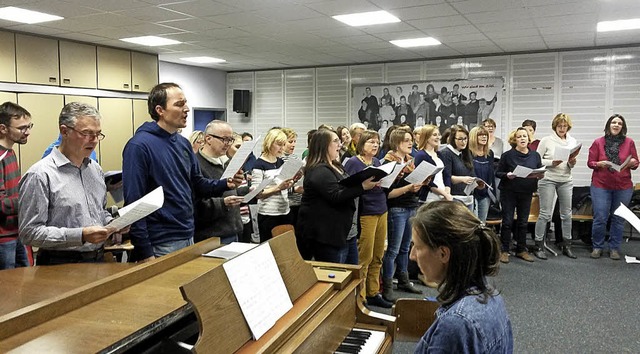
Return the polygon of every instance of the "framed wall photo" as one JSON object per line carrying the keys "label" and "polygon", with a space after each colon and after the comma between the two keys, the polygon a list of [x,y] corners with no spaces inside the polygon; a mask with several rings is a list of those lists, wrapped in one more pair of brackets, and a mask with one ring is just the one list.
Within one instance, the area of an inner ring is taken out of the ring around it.
{"label": "framed wall photo", "polygon": [[408,124],[412,129],[427,124],[432,124],[445,129],[456,123],[465,126],[468,130],[481,123],[484,119],[491,118],[496,121],[498,131],[502,123],[501,101],[503,97],[504,77],[489,77],[489,78],[408,82],[398,83],[353,85],[352,90],[352,104],[351,123],[363,123],[370,129],[383,132],[390,126],[396,124]]}

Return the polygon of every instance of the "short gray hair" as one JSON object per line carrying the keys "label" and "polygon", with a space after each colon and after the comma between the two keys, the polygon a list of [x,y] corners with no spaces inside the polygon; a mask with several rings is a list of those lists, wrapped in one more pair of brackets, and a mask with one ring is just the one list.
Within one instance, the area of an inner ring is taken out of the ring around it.
{"label": "short gray hair", "polygon": [[209,122],[205,128],[205,134],[211,134],[212,132],[216,127],[217,126],[225,126],[231,127],[231,125],[227,122],[220,120],[214,120],[210,122]]}
{"label": "short gray hair", "polygon": [[78,118],[83,117],[91,117],[96,120],[100,120],[101,116],[98,110],[93,106],[89,104],[77,102],[72,102],[65,105],[61,111],[59,117],[59,125],[64,125],[70,127],[75,127],[76,122]]}

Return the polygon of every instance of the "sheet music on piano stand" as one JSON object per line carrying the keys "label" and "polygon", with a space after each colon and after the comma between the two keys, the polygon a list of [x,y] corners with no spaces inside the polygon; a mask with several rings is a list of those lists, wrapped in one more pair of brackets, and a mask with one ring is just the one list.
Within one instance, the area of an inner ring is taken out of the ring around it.
{"label": "sheet music on piano stand", "polygon": [[273,326],[286,312],[290,310],[293,306],[269,243],[265,243],[224,263],[223,267],[235,296],[255,340],[257,340]]}

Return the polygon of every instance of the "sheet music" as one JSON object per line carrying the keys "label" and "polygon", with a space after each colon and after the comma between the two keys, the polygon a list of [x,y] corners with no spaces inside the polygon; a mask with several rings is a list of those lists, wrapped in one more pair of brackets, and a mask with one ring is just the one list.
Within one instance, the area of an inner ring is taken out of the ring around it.
{"label": "sheet music", "polygon": [[162,207],[164,200],[163,188],[160,186],[140,199],[118,210],[120,217],[112,220],[107,226],[112,226],[119,230],[147,216]]}
{"label": "sheet music", "polygon": [[261,137],[262,136],[258,136],[255,140],[244,142],[233,157],[229,162],[227,166],[220,179],[226,179],[234,176],[236,172],[240,170],[246,161],[248,157],[253,151],[255,147],[258,143]]}
{"label": "sheet music", "polygon": [[380,180],[381,186],[381,187],[386,188],[390,188],[393,183],[399,174],[406,165],[408,163],[391,163],[390,161],[390,164],[395,164],[395,166],[391,173],[385,177]]}
{"label": "sheet music", "polygon": [[530,175],[534,173],[539,173],[546,172],[546,168],[544,166],[540,168],[536,169],[532,169],[519,165],[514,169],[513,174],[517,177],[522,178],[526,178]]}
{"label": "sheet music", "polygon": [[583,144],[579,143],[577,145],[573,147],[563,146],[556,146],[554,152],[553,160],[555,160],[568,161],[571,156],[572,155],[576,152],[581,149],[582,145]]}
{"label": "sheet music", "polygon": [[284,181],[285,180],[293,178],[300,170],[304,165],[302,161],[294,158],[290,158],[281,166],[279,175],[278,176],[279,179]]}
{"label": "sheet music", "polygon": [[256,341],[265,333],[289,310],[293,307],[292,303],[277,265],[269,243],[265,243],[224,263],[223,267],[245,319],[251,330]]}
{"label": "sheet music", "polygon": [[227,260],[233,258],[250,250],[258,246],[258,244],[251,243],[235,242],[231,243],[213,250],[207,253],[203,254],[203,256],[207,257],[227,259]]}
{"label": "sheet music", "polygon": [[487,188],[489,192],[493,189],[487,182],[478,177],[475,177],[474,181],[470,184],[466,185],[464,192],[466,195],[470,195],[479,185],[478,181],[479,182],[481,182],[485,184],[485,188]]}
{"label": "sheet music", "polygon": [[630,160],[632,156],[630,155],[629,155],[622,164],[618,165],[610,162],[611,166],[611,168],[619,172],[624,168],[625,168],[630,161]]}
{"label": "sheet music", "polygon": [[262,180],[262,181],[255,189],[246,194],[243,198],[243,203],[247,203],[249,202],[270,184],[273,180],[273,178],[266,178]]}
{"label": "sheet music", "polygon": [[620,203],[620,205],[614,212],[614,214],[621,217],[627,221],[639,232],[640,232],[640,220],[631,210],[627,208],[624,204]]}
{"label": "sheet music", "polygon": [[443,166],[439,167],[431,164],[423,160],[409,175],[404,178],[408,183],[414,184],[418,184],[422,183],[429,177],[438,173],[443,170]]}

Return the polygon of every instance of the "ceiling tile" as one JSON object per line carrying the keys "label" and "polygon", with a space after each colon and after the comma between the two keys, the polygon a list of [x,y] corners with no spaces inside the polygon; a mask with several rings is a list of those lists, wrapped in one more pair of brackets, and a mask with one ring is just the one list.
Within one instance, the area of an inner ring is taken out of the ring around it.
{"label": "ceiling tile", "polygon": [[589,0],[587,1],[573,2],[558,4],[539,6],[527,6],[527,10],[532,17],[539,17],[556,16],[580,14],[592,13],[596,13],[598,9],[598,2]]}
{"label": "ceiling tile", "polygon": [[330,16],[354,13],[373,11],[378,11],[382,9],[366,0],[335,0],[331,1],[326,1],[318,3],[308,4],[307,6],[319,12]]}
{"label": "ceiling tile", "polygon": [[414,27],[406,23],[402,22],[392,23],[382,25],[370,26],[366,26],[358,27],[360,30],[366,33],[375,34],[390,33],[395,32],[410,31],[415,29]]}
{"label": "ceiling tile", "polygon": [[257,16],[265,18],[271,21],[278,22],[298,20],[309,19],[320,17],[325,17],[324,15],[302,5],[287,5],[289,6],[271,7],[265,9],[254,11],[251,13]]}
{"label": "ceiling tile", "polygon": [[521,37],[534,36],[539,35],[538,29],[533,28],[529,29],[515,29],[506,31],[490,32],[484,32],[484,35],[490,39],[513,38]]}
{"label": "ceiling tile", "polygon": [[201,34],[208,37],[218,39],[229,39],[249,36],[252,35],[248,32],[241,30],[237,28],[229,27],[224,28],[216,29],[202,31]]}
{"label": "ceiling tile", "polygon": [[144,35],[149,35],[164,36],[172,34],[185,32],[181,30],[162,25],[150,23],[142,23],[137,25],[131,26],[125,26],[121,28],[128,30],[132,32],[137,33]]}
{"label": "ceiling tile", "polygon": [[385,10],[420,6],[425,5],[429,5],[440,4],[445,3],[445,0],[405,0],[401,1],[393,0],[368,0],[372,3],[376,5]]}
{"label": "ceiling tile", "polygon": [[63,17],[67,19],[74,17],[95,14],[105,12],[97,9],[59,1],[37,1],[24,4],[19,4],[21,8],[30,10],[43,12]]}
{"label": "ceiling tile", "polygon": [[242,9],[234,6],[228,5],[213,1],[207,0],[198,0],[194,1],[186,1],[176,2],[172,4],[162,5],[162,7],[193,16],[199,17],[203,17],[220,15],[242,11]]}
{"label": "ceiling tile", "polygon": [[158,22],[158,24],[166,25],[167,26],[180,29],[185,31],[189,31],[198,32],[206,30],[215,29],[227,28],[227,26],[225,25],[212,22],[196,18],[190,18],[184,19]]}
{"label": "ceiling tile", "polygon": [[386,33],[380,33],[375,35],[376,37],[386,41],[404,39],[418,38],[427,36],[423,31],[413,30],[411,31],[398,32]]}
{"label": "ceiling tile", "polygon": [[129,10],[118,11],[114,12],[114,13],[133,18],[143,21],[154,22],[168,21],[172,20],[187,19],[191,17],[190,15],[187,15],[159,7],[144,7],[146,8],[127,9]]}
{"label": "ceiling tile", "polygon": [[450,1],[451,5],[462,14],[467,14],[484,12],[488,12],[501,11],[505,9],[524,8],[521,0],[466,0],[464,1]]}
{"label": "ceiling tile", "polygon": [[67,2],[81,6],[84,6],[105,11],[118,11],[128,9],[132,9],[144,7],[149,7],[149,4],[142,1],[136,0],[107,0],[109,1],[101,0],[64,0]]}
{"label": "ceiling tile", "polygon": [[469,41],[485,41],[489,38],[483,34],[477,32],[475,33],[468,33],[463,35],[459,34],[448,34],[438,35],[437,38],[440,42],[445,44]]}
{"label": "ceiling tile", "polygon": [[526,20],[530,20],[531,16],[526,9],[522,8],[515,9],[508,9],[489,12],[481,12],[477,13],[469,14],[465,16],[469,21],[475,24],[490,23],[496,22],[500,22],[499,19],[508,19],[512,21]]}
{"label": "ceiling tile", "polygon": [[404,21],[418,19],[433,18],[450,16],[459,15],[459,13],[450,5],[446,3],[442,4],[421,6],[411,7],[406,7],[399,9],[388,11]]}
{"label": "ceiling tile", "polygon": [[209,16],[203,17],[203,19],[217,23],[235,27],[244,26],[256,25],[257,24],[270,22],[268,20],[255,15],[250,13],[232,13],[224,15]]}
{"label": "ceiling tile", "polygon": [[458,15],[453,16],[446,16],[442,17],[425,19],[414,20],[406,21],[411,25],[419,29],[427,29],[443,27],[462,26],[466,25],[470,25],[470,22],[462,16]]}
{"label": "ceiling tile", "polygon": [[[20,24],[16,24],[15,22],[1,21],[0,22],[0,26],[8,29],[14,31],[34,34],[51,35],[49,36],[58,35],[65,33],[74,32],[68,30],[52,28],[40,25]],[[5,22],[9,25],[3,25]]]}
{"label": "ceiling tile", "polygon": [[474,24],[480,31],[487,32],[507,32],[515,30],[529,29],[533,29],[537,28],[537,27],[532,19],[525,19],[517,21],[504,21],[494,22],[479,24]]}
{"label": "ceiling tile", "polygon": [[352,27],[347,27],[335,26],[332,28],[328,28],[320,30],[314,30],[309,32],[315,35],[327,38],[346,37],[360,35],[364,35],[364,32],[356,28]]}

